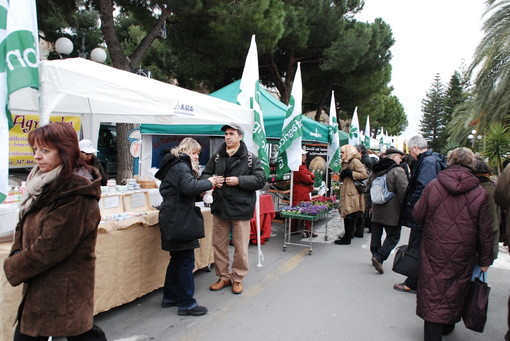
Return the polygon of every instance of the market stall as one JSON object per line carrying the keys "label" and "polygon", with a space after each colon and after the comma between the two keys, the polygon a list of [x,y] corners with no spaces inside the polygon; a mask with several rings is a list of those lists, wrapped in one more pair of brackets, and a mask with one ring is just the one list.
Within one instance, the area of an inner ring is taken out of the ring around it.
{"label": "market stall", "polygon": [[[160,249],[160,234],[158,226],[158,211],[150,210],[137,216],[120,221],[103,221],[99,226],[96,250],[95,303],[94,311],[96,314],[132,301],[163,286],[166,270],[169,260],[169,253]],[[0,305],[2,309],[0,316],[0,340],[11,340],[14,331],[13,324],[21,298],[21,292],[22,286],[13,287],[7,282],[3,270],[0,275]],[[200,240],[201,247],[195,250],[195,270],[209,267],[213,261],[212,238],[212,216],[209,208],[202,208],[205,228],[205,238]],[[0,246],[0,265],[8,256],[12,242],[2,242]]]}

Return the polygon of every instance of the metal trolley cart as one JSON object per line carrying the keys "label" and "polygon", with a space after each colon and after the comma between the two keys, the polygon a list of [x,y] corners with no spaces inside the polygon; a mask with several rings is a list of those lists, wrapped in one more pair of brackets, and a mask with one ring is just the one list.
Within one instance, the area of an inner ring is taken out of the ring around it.
{"label": "metal trolley cart", "polygon": [[[286,245],[309,246],[309,255],[313,254],[312,253],[312,246],[313,240],[312,233],[313,235],[314,222],[320,219],[329,215],[329,211],[325,211],[325,212],[318,215],[310,216],[312,215],[305,215],[286,212],[281,211],[280,215],[285,218],[284,232],[284,238],[283,251],[286,251]],[[303,243],[291,242],[291,237],[293,233],[291,231],[291,223],[292,219],[295,219],[305,221],[311,221],[311,229],[309,235],[309,243]],[[326,223],[326,231],[325,240],[327,240],[327,220]]]}

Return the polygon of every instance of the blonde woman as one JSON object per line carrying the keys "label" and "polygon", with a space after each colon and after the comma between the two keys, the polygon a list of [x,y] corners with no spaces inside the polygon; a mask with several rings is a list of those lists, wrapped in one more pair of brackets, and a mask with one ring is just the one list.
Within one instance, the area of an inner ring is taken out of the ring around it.
{"label": "blonde woman", "polygon": [[162,181],[159,190],[163,198],[159,216],[159,226],[161,230],[161,248],[170,253],[170,261],[167,269],[164,287],[162,304],[163,308],[178,306],[178,315],[186,315],[199,316],[207,313],[207,307],[198,305],[194,297],[194,284],[193,271],[195,263],[194,249],[200,247],[198,239],[186,240],[174,240],[170,234],[171,230],[183,228],[184,222],[175,221],[175,210],[179,207],[194,206],[196,196],[212,188],[215,184],[215,176],[205,180],[198,180],[199,166],[198,160],[201,147],[197,141],[191,138],[184,138],[179,145],[175,147],[164,156],[161,162],[159,171],[154,175]]}
{"label": "blonde woman", "polygon": [[341,216],[344,220],[345,235],[333,242],[339,245],[350,245],[357,226],[362,223],[363,215],[365,209],[364,196],[360,194],[355,186],[354,181],[367,179],[368,175],[365,166],[362,164],[360,155],[355,147],[351,145],[345,145],[341,147],[342,167],[340,174],[340,178],[343,182],[340,195],[340,212]]}

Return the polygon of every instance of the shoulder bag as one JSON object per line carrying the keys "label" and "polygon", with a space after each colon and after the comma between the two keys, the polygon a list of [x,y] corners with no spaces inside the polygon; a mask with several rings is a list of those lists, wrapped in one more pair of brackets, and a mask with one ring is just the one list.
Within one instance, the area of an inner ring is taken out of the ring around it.
{"label": "shoulder bag", "polygon": [[180,201],[180,191],[178,186],[177,191],[177,195],[174,213],[170,216],[169,227],[167,234],[168,240],[181,241],[187,241],[204,238],[205,236],[203,216],[202,216],[200,208],[194,205],[183,205]]}
{"label": "shoulder bag", "polygon": [[419,270],[419,250],[413,248],[406,245],[400,245],[396,250],[392,270],[395,272],[411,278],[417,278]]}
{"label": "shoulder bag", "polygon": [[488,301],[491,288],[485,282],[485,271],[480,274],[481,279],[477,277],[472,281],[471,281],[468,293],[462,314],[462,318],[466,327],[467,328],[477,332],[482,333],[484,329],[487,319]]}
{"label": "shoulder bag", "polygon": [[363,179],[365,180],[353,180],[354,182],[354,184],[358,192],[358,193],[362,194],[366,192],[367,186],[367,179]]}

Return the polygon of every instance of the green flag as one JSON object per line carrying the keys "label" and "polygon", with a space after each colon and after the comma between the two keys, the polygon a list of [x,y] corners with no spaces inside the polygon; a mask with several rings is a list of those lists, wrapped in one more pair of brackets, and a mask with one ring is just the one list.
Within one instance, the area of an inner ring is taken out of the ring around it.
{"label": "green flag", "polygon": [[302,117],[302,85],[300,63],[298,63],[288,108],[282,128],[282,132],[278,150],[276,175],[277,173],[277,178],[282,178],[285,173],[292,171],[297,171],[301,162],[302,149],[301,145],[303,132]]}
{"label": "green flag", "polygon": [[239,89],[239,93],[237,97],[237,101],[240,105],[254,110],[253,145],[247,145],[248,149],[256,154],[259,159],[267,177],[269,176],[269,169],[268,148],[262,112],[260,105],[260,93],[259,72],[257,49],[255,39],[255,35],[253,35],[245,64]]}
{"label": "green flag", "polygon": [[7,1],[0,1],[0,117],[0,158],[0,203],[4,201],[8,191],[9,130],[12,126],[11,114],[8,110],[9,96],[15,91],[25,87],[38,87],[39,83],[38,67],[39,59],[36,8],[34,0],[19,0]]}
{"label": "green flag", "polygon": [[334,172],[338,172],[340,170],[341,166],[340,143],[339,140],[339,132],[336,113],[336,105],[334,95],[334,91],[332,91],[332,95],[331,100],[329,118],[329,139],[328,152],[329,166]]}

